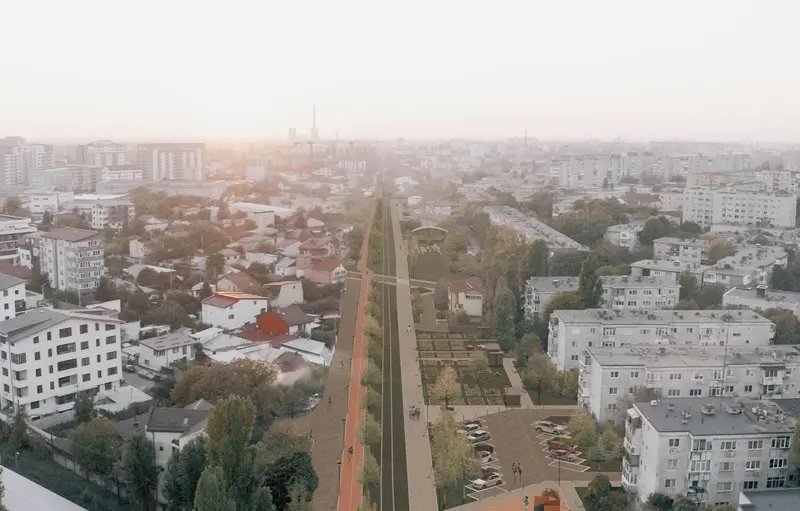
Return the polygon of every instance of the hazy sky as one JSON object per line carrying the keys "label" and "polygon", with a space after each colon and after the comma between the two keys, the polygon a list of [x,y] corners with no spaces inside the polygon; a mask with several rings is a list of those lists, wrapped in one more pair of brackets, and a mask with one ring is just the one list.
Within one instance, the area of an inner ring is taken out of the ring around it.
{"label": "hazy sky", "polygon": [[554,137],[746,139],[800,141],[800,35],[792,2],[719,0],[607,1],[416,1],[139,0],[132,2],[73,0],[5,1],[0,9],[0,136],[19,135],[34,139],[141,138],[285,137],[289,126],[306,133],[311,121],[311,105],[315,103],[321,137],[362,137],[496,137],[519,136]]}

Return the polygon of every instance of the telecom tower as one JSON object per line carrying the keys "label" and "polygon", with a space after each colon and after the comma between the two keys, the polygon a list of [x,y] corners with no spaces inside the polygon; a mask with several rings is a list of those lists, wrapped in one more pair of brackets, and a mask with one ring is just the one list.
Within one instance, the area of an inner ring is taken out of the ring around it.
{"label": "telecom tower", "polygon": [[316,123],[316,109],[314,104],[312,107],[312,126],[310,130],[309,137],[310,140],[314,141],[318,140],[318,131]]}

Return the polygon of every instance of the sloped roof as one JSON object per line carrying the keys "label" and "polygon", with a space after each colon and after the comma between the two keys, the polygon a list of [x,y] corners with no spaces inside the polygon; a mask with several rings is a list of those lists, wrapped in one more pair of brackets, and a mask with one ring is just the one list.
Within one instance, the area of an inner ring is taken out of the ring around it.
{"label": "sloped roof", "polygon": [[244,272],[229,272],[221,277],[218,281],[222,279],[227,279],[235,285],[242,291],[253,291],[259,288],[259,283],[248,274]]}
{"label": "sloped roof", "polygon": [[16,266],[7,261],[3,260],[0,263],[0,274],[11,276],[27,280],[32,278],[33,275],[31,270],[23,266]]}
{"label": "sloped roof", "polygon": [[158,407],[154,407],[151,411],[147,424],[147,432],[159,432],[186,433],[196,430],[204,424],[209,411],[208,409],[166,408]]}
{"label": "sloped roof", "polygon": [[221,308],[227,308],[233,305],[239,301],[234,298],[229,297],[222,295],[215,294],[203,300],[203,304]]}
{"label": "sloped roof", "polygon": [[67,227],[62,227],[60,228],[56,228],[42,234],[42,237],[47,238],[67,241],[70,242],[75,242],[85,240],[100,234],[96,231]]}
{"label": "sloped roof", "polygon": [[298,337],[291,335],[275,335],[267,333],[258,328],[259,327],[255,324],[249,326],[237,334],[235,335],[238,337],[245,340],[257,343],[268,343],[274,347],[279,347],[289,341],[296,339]]}
{"label": "sloped roof", "polygon": [[311,322],[307,314],[297,305],[292,305],[275,310],[277,311],[274,312],[290,326],[296,326],[306,324]]}
{"label": "sloped roof", "polygon": [[450,283],[449,288],[451,293],[473,292],[485,294],[485,287],[483,281],[477,277],[469,277],[469,278],[456,281]]}
{"label": "sloped roof", "polygon": [[300,249],[314,250],[326,248],[325,247],[332,242],[329,238],[321,238],[315,237],[307,240],[300,245]]}
{"label": "sloped roof", "polygon": [[309,268],[314,270],[330,272],[341,266],[341,262],[337,259],[333,258],[331,259],[323,259],[312,261]]}
{"label": "sloped roof", "polygon": [[8,289],[14,286],[24,285],[26,281],[22,279],[12,276],[0,273],[0,290]]}

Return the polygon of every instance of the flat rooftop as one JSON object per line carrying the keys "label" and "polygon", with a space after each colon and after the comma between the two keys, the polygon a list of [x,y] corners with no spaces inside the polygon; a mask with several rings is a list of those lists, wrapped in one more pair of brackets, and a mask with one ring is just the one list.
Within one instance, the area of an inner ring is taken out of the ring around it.
{"label": "flat rooftop", "polygon": [[740,497],[739,505],[742,511],[796,511],[800,506],[800,488],[777,488],[775,489],[747,491],[742,493]]}
{"label": "flat rooftop", "polygon": [[776,307],[780,303],[785,303],[800,304],[800,293],[796,292],[785,291],[769,289],[764,291],[765,297],[758,297],[758,288],[750,288],[734,287],[725,293],[724,295],[732,298],[751,299],[758,299],[770,302],[775,302]]}
{"label": "flat rooftop", "polygon": [[[772,401],[725,398],[706,398],[674,398],[634,403],[634,407],[659,433],[689,433],[695,436],[707,436],[785,433],[790,436],[794,431],[795,419],[788,417],[778,405]],[[709,414],[701,412],[708,406],[713,406],[713,413]]]}
{"label": "flat rooftop", "polygon": [[713,347],[701,348],[692,346],[664,345],[638,345],[629,347],[589,347],[585,351],[602,366],[626,366],[656,368],[714,368],[722,366],[753,365],[773,366],[787,362],[800,362],[800,345],[763,346],[757,347],[747,346],[727,347]]}
{"label": "flat rooftop", "polygon": [[706,267],[698,263],[663,260],[646,259],[631,263],[631,267],[635,267],[654,270],[679,272],[685,269],[701,269]]}
{"label": "flat rooftop", "polygon": [[602,309],[586,309],[584,310],[557,310],[553,312],[562,321],[569,323],[581,322],[625,325],[623,324],[640,325],[649,323],[658,324],[669,324],[673,323],[696,324],[761,323],[767,325],[775,325],[769,320],[749,309],[733,310],[724,309],[720,310],[695,310],[675,311],[671,310],[625,311]]}
{"label": "flat rooftop", "polygon": [[165,350],[194,344],[199,342],[190,335],[190,331],[182,329],[162,336],[148,338],[140,340],[138,344],[146,346],[154,350]]}
{"label": "flat rooftop", "polygon": [[704,248],[708,248],[710,244],[707,239],[691,238],[665,237],[654,239],[653,243],[677,244]]}
{"label": "flat rooftop", "polygon": [[[604,289],[611,288],[641,288],[664,287],[680,287],[672,278],[664,276],[601,276],[601,281]],[[550,277],[533,277],[528,280],[536,291],[557,293],[577,290],[579,286],[579,277],[573,277],[569,276],[565,277],[552,276]]]}

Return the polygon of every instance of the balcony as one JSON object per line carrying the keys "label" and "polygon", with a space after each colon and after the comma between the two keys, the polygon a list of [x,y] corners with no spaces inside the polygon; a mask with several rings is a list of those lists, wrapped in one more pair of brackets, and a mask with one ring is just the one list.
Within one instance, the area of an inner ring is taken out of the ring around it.
{"label": "balcony", "polygon": [[783,383],[783,379],[779,376],[771,376],[773,377],[766,376],[762,376],[761,381],[761,385],[765,386],[772,385],[780,385]]}
{"label": "balcony", "polygon": [[629,492],[634,492],[637,490],[638,478],[638,474],[633,474],[625,472],[622,472],[621,479],[621,483],[624,489]]}
{"label": "balcony", "polygon": [[634,446],[629,440],[627,433],[624,439],[624,449],[626,454],[630,455],[630,457],[635,457],[637,462],[636,464],[638,467],[638,458],[640,454],[640,449],[638,446]]}
{"label": "balcony", "polygon": [[659,380],[645,380],[644,385],[645,388],[661,388],[662,386],[662,382],[659,378]]}

